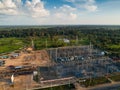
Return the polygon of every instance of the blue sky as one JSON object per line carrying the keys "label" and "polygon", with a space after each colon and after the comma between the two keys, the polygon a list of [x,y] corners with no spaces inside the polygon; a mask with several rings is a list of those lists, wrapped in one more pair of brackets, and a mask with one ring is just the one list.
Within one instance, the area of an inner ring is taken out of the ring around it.
{"label": "blue sky", "polygon": [[65,24],[69,24],[94,25],[120,25],[120,0],[0,0],[0,25],[44,25]]}

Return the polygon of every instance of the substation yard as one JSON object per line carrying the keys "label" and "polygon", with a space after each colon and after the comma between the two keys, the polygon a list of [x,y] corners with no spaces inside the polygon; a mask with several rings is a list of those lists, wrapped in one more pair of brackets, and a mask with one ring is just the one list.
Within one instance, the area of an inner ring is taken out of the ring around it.
{"label": "substation yard", "polygon": [[[40,66],[38,69],[39,74],[38,83],[39,83],[45,84],[50,86],[52,82],[52,84],[53,86],[60,83],[52,80],[55,80],[72,77],[74,78],[72,81],[68,79],[69,83],[74,83],[76,81],[80,82],[82,81],[84,82],[86,80],[85,86],[94,85],[99,84],[110,83],[113,81],[107,76],[112,75],[115,73],[119,73],[120,71],[120,66],[117,66],[115,62],[110,58],[104,55],[104,53],[102,51],[94,49],[93,48],[92,46],[75,46],[71,47],[64,47],[48,49],[47,51],[50,57],[52,64],[48,66],[42,67]],[[96,82],[98,83],[94,82],[95,84],[90,83],[94,81],[92,81],[92,79],[98,81]],[[68,82],[62,81],[62,83],[67,84],[68,84]],[[97,78],[99,79],[94,79]],[[103,80],[104,79],[106,80]]]}
{"label": "substation yard", "polygon": [[92,48],[93,47],[87,46],[78,46],[74,47],[67,47],[63,48],[49,49],[48,52],[50,56],[52,61],[55,62],[55,65],[51,67],[55,67],[57,69],[55,69],[58,75],[59,73],[60,77],[70,76],[74,76],[80,78],[86,78],[86,79],[91,77],[91,78],[104,76],[108,74],[117,73],[115,72],[120,72],[119,66],[115,65],[117,64],[113,62],[113,60],[103,54],[103,52]]}
{"label": "substation yard", "polygon": [[[5,65],[0,67],[0,90],[25,90],[35,88],[47,88],[49,87],[63,85],[67,84],[71,84],[81,81],[79,82],[86,80],[94,78],[102,77],[106,77],[106,75],[109,75],[113,73],[118,73],[120,72],[120,68],[118,65],[117,67],[114,61],[108,57],[104,56],[104,55],[101,51],[93,49],[92,46],[74,46],[72,47],[65,47],[48,49],[46,50],[32,51],[28,53],[29,52],[23,52],[19,53],[19,56],[5,59],[2,59],[5,61]],[[11,77],[14,73],[14,85],[15,86],[11,85],[10,81]],[[35,80],[33,76],[33,71],[37,71],[37,79]],[[11,67],[16,67],[15,69],[11,69]],[[110,79],[107,80],[111,81]]]}

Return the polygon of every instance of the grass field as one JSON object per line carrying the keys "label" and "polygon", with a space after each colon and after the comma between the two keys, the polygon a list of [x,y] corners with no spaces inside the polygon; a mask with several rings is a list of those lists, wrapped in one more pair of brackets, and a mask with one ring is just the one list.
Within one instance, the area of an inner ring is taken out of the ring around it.
{"label": "grass field", "polygon": [[[19,50],[21,48],[31,46],[31,37],[27,37],[25,38],[0,38],[0,54],[2,53],[6,53],[11,52],[15,50]],[[60,38],[61,37],[57,36],[53,38],[55,39],[51,40],[50,38],[46,37],[41,37],[43,38],[38,37],[32,38],[34,42],[35,49],[38,50],[48,48],[62,47],[65,46],[72,46],[76,45],[76,40],[74,39],[70,39],[70,42],[69,43],[65,43],[63,40],[59,40]],[[84,45],[88,44],[88,40],[86,39],[82,39],[78,41],[77,45]]]}
{"label": "grass field", "polygon": [[120,81],[120,73],[116,74],[109,77],[114,81]]}
{"label": "grass field", "polygon": [[65,85],[53,87],[49,88],[41,89],[36,89],[39,90],[71,90],[75,89],[74,85],[72,84],[68,85]]}
{"label": "grass field", "polygon": [[80,84],[86,87],[91,86],[93,86],[106,83],[110,83],[110,81],[104,77],[101,77],[97,78],[88,79],[84,82],[81,82]]}
{"label": "grass field", "polygon": [[17,50],[23,47],[23,43],[22,40],[21,40],[17,38],[1,38],[0,41],[0,53],[4,53],[9,52],[16,50]]}

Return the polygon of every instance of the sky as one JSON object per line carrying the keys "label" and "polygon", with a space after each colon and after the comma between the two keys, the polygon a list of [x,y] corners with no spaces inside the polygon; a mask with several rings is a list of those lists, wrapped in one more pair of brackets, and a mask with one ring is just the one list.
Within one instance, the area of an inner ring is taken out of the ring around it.
{"label": "sky", "polygon": [[0,0],[0,25],[79,25],[77,24],[82,25],[120,25],[120,0]]}

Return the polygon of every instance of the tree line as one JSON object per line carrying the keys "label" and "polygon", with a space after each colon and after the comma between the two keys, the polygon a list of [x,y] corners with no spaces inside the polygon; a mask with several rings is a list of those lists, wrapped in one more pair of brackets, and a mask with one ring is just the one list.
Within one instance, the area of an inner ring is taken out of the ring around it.
{"label": "tree line", "polygon": [[61,36],[65,38],[74,39],[76,38],[77,35],[78,39],[80,39],[87,38],[89,42],[93,42],[92,43],[95,47],[100,48],[100,49],[110,51],[108,52],[112,55],[117,55],[115,56],[120,57],[120,27],[116,26],[117,27],[101,26],[80,26],[78,25],[74,26],[58,26],[43,28],[38,28],[40,27],[35,28],[29,27],[31,28],[26,27],[28,28],[11,28],[6,30],[2,29],[0,29],[0,38],[5,38],[14,37],[18,38],[35,37],[41,37],[39,38],[45,37],[49,38],[51,40],[55,40],[56,36]]}

